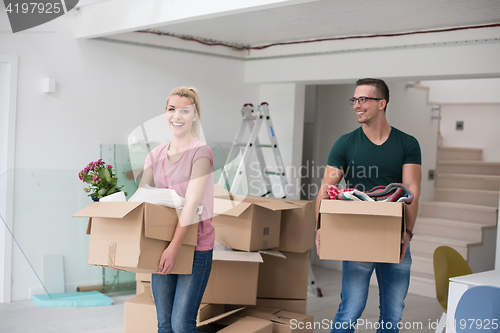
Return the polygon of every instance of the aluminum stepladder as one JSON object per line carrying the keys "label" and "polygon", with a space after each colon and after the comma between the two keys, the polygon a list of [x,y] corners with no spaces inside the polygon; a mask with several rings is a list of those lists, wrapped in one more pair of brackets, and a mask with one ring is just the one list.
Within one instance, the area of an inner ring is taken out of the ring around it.
{"label": "aluminum stepladder", "polygon": [[[243,168],[247,165],[252,151],[255,150],[266,187],[266,192],[263,196],[270,195],[274,196],[270,180],[268,175],[275,175],[280,176],[284,193],[286,194],[285,190],[288,183],[285,173],[284,167],[273,126],[269,114],[268,103],[263,102],[255,111],[252,104],[244,104],[242,111],[242,121],[231,147],[218,184],[233,193],[237,190],[241,182],[243,175]],[[264,169],[265,163],[261,148],[272,148],[278,169],[277,173]],[[315,284],[315,276],[309,260],[308,279],[308,293],[322,298],[321,288]],[[246,146],[243,154],[234,179],[230,187],[229,186],[228,174],[231,168],[231,163],[237,155],[241,146]],[[268,133],[271,145],[261,145],[258,138],[260,127],[264,120],[266,121]],[[241,143],[246,126],[249,126],[251,133],[247,143]]]}
{"label": "aluminum stepladder", "polygon": [[[253,104],[244,104],[242,110],[242,121],[231,147],[218,184],[227,189],[232,193],[236,192],[240,186],[244,171],[249,162],[252,152],[255,151],[266,188],[266,193],[261,196],[274,196],[272,189],[272,185],[269,176],[275,175],[280,177],[283,191],[286,195],[286,189],[288,184],[282,159],[274,129],[269,113],[268,103],[264,102],[254,110]],[[267,170],[262,148],[271,148],[276,162],[277,170],[273,171]],[[229,187],[229,173],[231,168],[232,162],[238,154],[241,146],[245,147],[236,173],[231,185]],[[270,144],[261,144],[258,137],[261,126],[265,121]],[[250,136],[247,142],[242,142],[246,127],[250,129]]]}

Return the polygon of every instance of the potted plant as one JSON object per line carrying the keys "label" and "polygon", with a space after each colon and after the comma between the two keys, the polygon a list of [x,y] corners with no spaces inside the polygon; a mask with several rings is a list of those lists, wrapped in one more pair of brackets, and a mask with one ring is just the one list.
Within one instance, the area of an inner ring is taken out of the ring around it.
{"label": "potted plant", "polygon": [[[89,187],[83,189],[91,197],[93,201],[126,201],[125,197],[128,193],[120,191],[124,186],[117,187],[118,179],[116,176],[116,170],[112,165],[108,165],[101,159],[94,162],[90,162],[79,174],[79,179],[85,183],[89,184]],[[100,200],[106,198],[105,200]]]}

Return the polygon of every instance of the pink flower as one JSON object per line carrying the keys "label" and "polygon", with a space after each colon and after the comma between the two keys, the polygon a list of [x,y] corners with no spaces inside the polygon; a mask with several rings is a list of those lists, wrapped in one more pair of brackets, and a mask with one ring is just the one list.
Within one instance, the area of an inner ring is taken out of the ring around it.
{"label": "pink flower", "polygon": [[84,192],[88,193],[90,191],[86,188],[84,188]]}

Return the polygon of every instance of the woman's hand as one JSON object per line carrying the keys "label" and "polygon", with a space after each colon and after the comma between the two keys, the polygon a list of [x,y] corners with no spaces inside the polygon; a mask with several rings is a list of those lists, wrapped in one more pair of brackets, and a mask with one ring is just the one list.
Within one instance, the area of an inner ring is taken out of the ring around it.
{"label": "woman's hand", "polygon": [[320,238],[321,240],[320,235],[320,229],[317,229],[316,232],[316,237],[315,241],[318,257],[320,254]]}
{"label": "woman's hand", "polygon": [[178,253],[178,249],[173,246],[169,246],[164,250],[160,259],[159,268],[157,273],[164,274],[162,275],[170,274],[176,262],[176,258]]}

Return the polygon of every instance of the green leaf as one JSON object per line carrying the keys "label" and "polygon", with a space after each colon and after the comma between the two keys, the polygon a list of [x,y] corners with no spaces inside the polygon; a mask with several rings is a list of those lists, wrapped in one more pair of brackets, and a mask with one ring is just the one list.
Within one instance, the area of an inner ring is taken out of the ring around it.
{"label": "green leaf", "polygon": [[101,197],[105,195],[106,194],[108,190],[105,188],[100,189],[98,192],[97,192],[100,197],[101,195]]}
{"label": "green leaf", "polygon": [[104,168],[99,171],[99,175],[101,178],[102,179],[109,182],[110,180],[111,182],[111,176],[109,172],[108,168]]}
{"label": "green leaf", "polygon": [[117,192],[117,191],[116,187],[112,187],[112,188],[108,190],[107,195],[113,194],[113,193]]}

